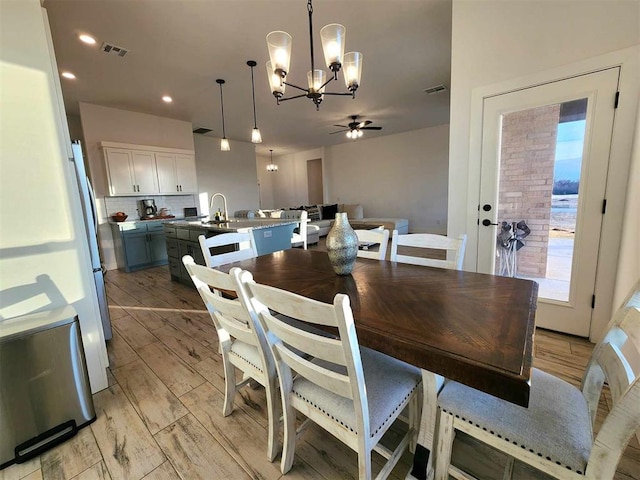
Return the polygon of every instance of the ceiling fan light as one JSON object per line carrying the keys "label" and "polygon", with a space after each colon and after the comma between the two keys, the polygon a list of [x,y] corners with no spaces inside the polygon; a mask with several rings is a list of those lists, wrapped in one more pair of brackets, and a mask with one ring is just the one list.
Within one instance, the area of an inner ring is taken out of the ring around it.
{"label": "ceiling fan light", "polygon": [[273,67],[273,72],[280,76],[281,83],[289,70],[291,54],[292,38],[288,33],[281,31],[274,31],[269,33],[266,37],[269,53],[271,63]]}
{"label": "ceiling fan light", "polygon": [[275,96],[280,96],[284,95],[285,89],[285,85],[282,81],[282,79],[279,75],[274,72],[271,60],[266,63],[266,67],[271,91]]}
{"label": "ceiling fan light", "polygon": [[326,81],[326,73],[324,70],[316,69],[312,72],[310,70],[307,74],[308,80],[308,85],[310,93],[324,93],[325,89],[324,85]]}
{"label": "ceiling fan light", "polygon": [[221,149],[221,151],[230,151],[230,145],[228,139],[223,137],[221,140],[221,145],[220,143]]}
{"label": "ceiling fan light", "polygon": [[320,35],[325,59],[326,65],[332,72],[336,73],[340,68],[343,60],[345,45],[346,30],[344,26],[339,24],[328,24],[320,30]]}
{"label": "ceiling fan light", "polygon": [[357,137],[359,138],[363,136],[363,132],[361,130],[357,130],[356,133],[357,133]]}
{"label": "ceiling fan light", "polygon": [[353,92],[360,86],[361,78],[363,55],[359,52],[349,52],[344,55],[344,60],[343,65],[344,69],[344,73],[343,73],[347,89]]}
{"label": "ceiling fan light", "polygon": [[346,132],[347,139],[348,138],[352,138],[352,131],[350,130]]}

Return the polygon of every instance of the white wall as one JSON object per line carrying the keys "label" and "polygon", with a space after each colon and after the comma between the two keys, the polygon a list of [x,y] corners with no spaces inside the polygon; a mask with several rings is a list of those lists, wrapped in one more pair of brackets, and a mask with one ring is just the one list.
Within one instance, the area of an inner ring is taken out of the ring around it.
{"label": "white wall", "polygon": [[278,165],[278,174],[265,171],[270,157],[259,157],[257,163],[261,185],[263,208],[285,208],[308,204],[307,161],[318,158],[323,160],[324,203],[359,203],[363,205],[365,217],[387,217],[408,218],[410,232],[446,233],[447,201],[448,143],[449,129],[446,125],[369,139],[363,138],[356,141],[273,158]]}
{"label": "white wall", "polygon": [[[231,140],[231,151],[225,152],[220,151],[220,139],[197,134],[193,136],[195,147],[197,176],[200,200],[199,211],[203,213],[208,213],[208,206],[211,195],[217,192],[223,193],[227,198],[229,215],[233,216],[234,211],[247,209],[256,210],[259,206],[258,179],[256,171],[256,165],[255,144]],[[214,209],[223,206],[219,198],[214,205]]]}
{"label": "white wall", "polygon": [[3,93],[0,111],[0,249],[0,322],[11,317],[71,304],[78,313],[92,392],[107,388],[106,368],[108,363],[92,273],[88,245],[75,172],[69,159],[72,155],[57,69],[53,56],[45,11],[38,0],[24,0],[17,2],[0,2],[0,25],[1,39],[0,58],[0,89]]}
{"label": "white wall", "polygon": [[325,202],[350,203],[363,204],[365,217],[389,217],[408,218],[410,232],[446,233],[449,125],[428,128],[370,139],[364,139],[325,148],[324,169],[326,191]]}
{"label": "white wall", "polygon": [[620,255],[618,265],[613,304],[614,309],[620,306],[633,286],[640,280],[640,151],[640,107],[637,116],[635,139],[631,159],[632,164],[629,172],[627,196],[623,222],[624,227],[622,231],[620,243]]}
{"label": "white wall", "polygon": [[[477,202],[477,188],[475,175],[479,169],[478,138],[480,131],[482,110],[473,100],[480,88],[487,91],[499,84],[516,88],[546,82],[612,65],[610,56],[620,50],[640,44],[640,11],[637,1],[600,1],[580,2],[571,0],[548,2],[524,0],[518,2],[453,0],[450,156],[448,230],[453,235],[465,232],[469,235],[468,253],[465,257],[465,269],[475,270],[476,214],[473,207]],[[617,111],[607,192],[615,199],[604,222],[613,224],[623,208],[631,141],[634,130],[638,83],[632,68],[623,66],[621,83],[625,88],[621,98],[626,100]],[[600,261],[596,295],[601,301],[596,302],[596,309],[611,309],[611,286],[614,282],[619,239],[610,232],[620,233],[617,228],[607,229],[605,224],[603,238],[604,250],[609,252],[609,261]],[[597,338],[605,325],[609,312],[601,312],[600,319],[592,325],[592,339]]]}

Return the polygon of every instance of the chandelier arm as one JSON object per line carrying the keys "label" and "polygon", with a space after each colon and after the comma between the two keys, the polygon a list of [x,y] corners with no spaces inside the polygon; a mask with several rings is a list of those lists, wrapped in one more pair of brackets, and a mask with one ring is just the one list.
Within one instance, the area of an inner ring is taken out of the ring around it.
{"label": "chandelier arm", "polygon": [[309,23],[309,31],[310,49],[311,67],[311,71],[313,75],[315,69],[313,41],[313,28],[312,19],[313,11],[312,0],[308,0],[307,9],[308,7]]}
{"label": "chandelier arm", "polygon": [[327,95],[342,96],[353,96],[351,92],[324,92],[323,95]]}
{"label": "chandelier arm", "polygon": [[282,82],[286,85],[291,87],[308,93],[309,90],[307,88],[303,88],[287,82]]}
{"label": "chandelier arm", "polygon": [[281,98],[279,100],[280,102],[293,99],[305,97],[308,95],[306,94],[299,94],[301,95],[291,96],[293,97]]}
{"label": "chandelier arm", "polygon": [[323,88],[329,83],[334,80],[334,77],[332,75],[326,82],[317,89],[319,91]]}

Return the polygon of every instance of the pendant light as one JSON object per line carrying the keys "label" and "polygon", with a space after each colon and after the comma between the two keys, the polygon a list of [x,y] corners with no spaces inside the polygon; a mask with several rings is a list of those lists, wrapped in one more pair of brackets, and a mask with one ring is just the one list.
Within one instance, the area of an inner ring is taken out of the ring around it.
{"label": "pendant light", "polygon": [[278,171],[278,167],[277,164],[274,164],[273,159],[273,151],[274,150],[270,149],[270,164],[266,166],[267,171],[272,172],[276,172]]}
{"label": "pendant light", "polygon": [[253,109],[254,127],[252,131],[251,139],[252,143],[258,144],[262,143],[262,139],[260,131],[257,126],[255,96],[254,76],[253,69],[257,64],[256,61],[251,60],[246,62],[251,70],[252,93],[253,105]]}
{"label": "pendant light", "polygon": [[225,129],[224,112],[223,99],[222,86],[225,82],[225,79],[217,79],[215,83],[218,83],[220,88],[221,108],[222,120],[222,124],[223,136],[221,140],[221,151],[230,151],[230,145],[228,140],[226,137]]}

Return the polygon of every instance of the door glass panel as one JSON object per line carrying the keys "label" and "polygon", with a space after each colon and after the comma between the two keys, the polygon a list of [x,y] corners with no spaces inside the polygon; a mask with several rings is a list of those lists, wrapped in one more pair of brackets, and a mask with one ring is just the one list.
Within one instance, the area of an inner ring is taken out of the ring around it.
{"label": "door glass panel", "polygon": [[565,302],[569,300],[579,194],[586,121],[587,98],[568,102],[543,106],[504,114],[501,122],[497,241],[495,274],[530,279],[539,282],[539,297]]}

